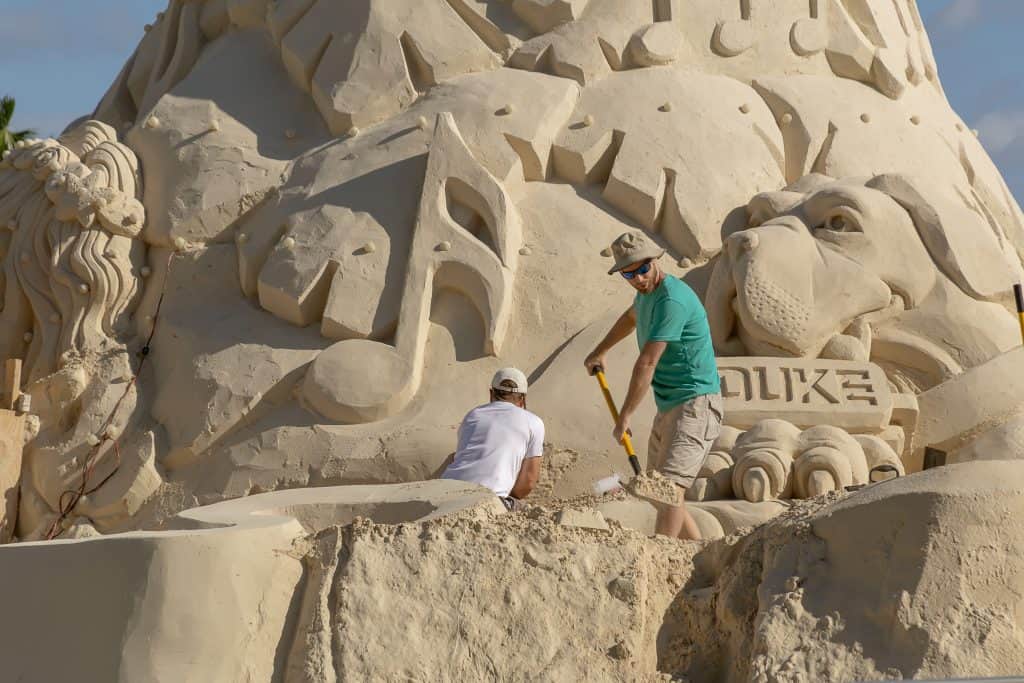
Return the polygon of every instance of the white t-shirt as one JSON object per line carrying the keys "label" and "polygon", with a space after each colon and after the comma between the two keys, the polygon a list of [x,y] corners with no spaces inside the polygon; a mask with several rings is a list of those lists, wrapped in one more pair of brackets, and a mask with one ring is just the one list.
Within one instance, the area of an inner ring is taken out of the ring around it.
{"label": "white t-shirt", "polygon": [[476,408],[469,412],[463,420],[458,430],[458,447],[453,461],[442,474],[442,478],[478,483],[494,491],[497,495],[507,497],[515,484],[524,459],[542,456],[545,433],[543,421],[536,415],[511,403],[503,401],[495,401]]}

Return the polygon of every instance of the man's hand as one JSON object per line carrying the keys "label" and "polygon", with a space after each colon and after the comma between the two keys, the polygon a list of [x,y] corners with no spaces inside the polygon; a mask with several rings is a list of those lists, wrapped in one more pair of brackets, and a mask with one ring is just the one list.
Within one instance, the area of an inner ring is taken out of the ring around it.
{"label": "man's hand", "polygon": [[631,438],[632,434],[630,427],[630,420],[628,416],[620,416],[613,430],[613,437],[616,443],[623,444],[623,438],[627,433]]}
{"label": "man's hand", "polygon": [[589,375],[594,375],[598,369],[604,370],[605,366],[605,359],[604,354],[600,353],[596,350],[585,359],[584,363]]}
{"label": "man's hand", "polygon": [[603,339],[588,356],[584,362],[589,375],[595,374],[596,368],[605,368],[605,354],[617,344],[628,336],[635,328],[636,320],[634,308],[630,306],[619,318]]}

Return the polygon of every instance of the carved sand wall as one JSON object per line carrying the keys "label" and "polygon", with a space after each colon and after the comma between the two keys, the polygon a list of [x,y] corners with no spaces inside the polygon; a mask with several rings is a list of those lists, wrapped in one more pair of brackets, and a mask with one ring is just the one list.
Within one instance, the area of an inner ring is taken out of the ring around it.
{"label": "carved sand wall", "polygon": [[[766,500],[862,483],[870,461],[919,469],[922,449],[939,439],[967,459],[993,425],[1017,424],[1015,408],[976,416],[955,435],[928,426],[990,366],[1021,343],[1008,296],[1024,256],[1024,216],[980,143],[946,102],[915,0],[427,0],[411,3],[394,0],[170,0],[91,117],[62,138],[15,150],[0,176],[0,224],[19,227],[0,235],[5,297],[0,355],[24,357],[41,425],[27,451],[22,534],[47,526],[68,483],[50,480],[69,457],[80,469],[90,440],[119,449],[122,496],[76,514],[83,526],[152,523],[183,507],[281,487],[427,479],[454,448],[454,428],[468,409],[486,398],[485,378],[497,367],[514,363],[531,375],[531,407],[545,418],[553,448],[580,450],[579,482],[621,466],[599,395],[580,367],[584,355],[629,300],[630,292],[606,273],[608,243],[625,229],[644,229],[667,248],[666,269],[686,279],[706,301],[725,386],[729,427],[698,495]],[[111,444],[100,434],[152,331],[148,367],[129,392]],[[758,448],[766,420],[783,421],[798,445]],[[609,359],[612,387],[624,392],[632,355],[625,345]],[[1023,430],[1002,426],[984,441],[1013,452]],[[652,405],[636,419],[641,445]]]}

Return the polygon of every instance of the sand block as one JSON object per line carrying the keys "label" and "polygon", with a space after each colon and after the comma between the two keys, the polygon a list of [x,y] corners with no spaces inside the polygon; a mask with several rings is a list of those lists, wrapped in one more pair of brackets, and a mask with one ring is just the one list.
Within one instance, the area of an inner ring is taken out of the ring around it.
{"label": "sand block", "polygon": [[593,529],[607,531],[609,528],[602,513],[593,509],[587,509],[583,510],[570,508],[559,511],[556,515],[555,519],[561,526],[580,528]]}
{"label": "sand block", "polygon": [[775,418],[784,419],[801,428],[824,424],[841,427],[849,431],[878,431],[888,426],[892,415],[894,402],[884,373],[880,367],[871,363],[817,359],[798,359],[762,357],[733,357],[719,360],[719,371],[725,403],[726,423],[746,430],[764,419]]}
{"label": "sand block", "polygon": [[[328,585],[330,597],[319,632],[329,637],[343,628],[344,638],[334,638],[335,649],[324,648],[324,658],[304,662],[316,666],[329,661],[339,680],[644,680],[657,669],[657,636],[663,615],[681,588],[698,545],[652,540],[630,531],[587,532],[559,525],[549,511],[467,520],[440,520],[426,524],[391,527],[353,525],[346,540],[343,562]],[[522,647],[529,642],[535,653],[524,657]]]}
{"label": "sand block", "polygon": [[962,374],[922,394],[919,398],[921,415],[916,444],[922,447],[930,446],[946,450],[960,446],[966,437],[1003,418],[1021,411],[1021,398],[1024,394],[1024,347],[1018,347]]}
{"label": "sand block", "polygon": [[[325,564],[340,561],[326,556],[341,528],[356,522],[373,534],[391,524],[427,520],[466,510],[499,524],[509,518],[495,495],[483,487],[456,481],[436,480],[410,484],[292,489],[231,500],[182,512],[164,531],[142,531],[103,537],[81,538],[92,533],[85,517],[73,516],[67,535],[50,542],[28,542],[0,547],[0,602],[24,617],[0,626],[0,652],[4,680],[72,680],[84,670],[95,680],[185,680],[195,671],[212,681],[273,680],[294,636],[301,650],[312,647],[292,630],[297,609],[303,621],[312,617],[299,603],[308,584],[311,595],[319,581],[315,571],[305,574],[302,554],[320,552]],[[69,642],[58,657],[39,657],[38,642]],[[0,410],[0,455],[8,425],[3,421],[9,414]],[[204,624],[181,629],[202,611]],[[628,548],[617,557],[625,566],[631,559]],[[308,633],[311,621],[296,625]],[[419,545],[416,535],[409,535],[410,545]],[[474,544],[476,535],[466,537],[467,546]]]}
{"label": "sand block", "polygon": [[[690,592],[666,618],[662,635],[670,641],[687,637],[691,648],[669,648],[659,665],[695,680],[787,680],[794,671],[793,679],[830,681],[881,680],[895,677],[930,679],[1011,675],[1024,665],[1021,646],[1022,527],[1009,521],[1024,513],[1024,462],[979,462],[938,468],[864,488],[852,494],[833,493],[801,504],[746,536],[708,545],[695,558],[696,576],[705,575],[714,580],[708,589]],[[757,655],[733,657],[754,638]],[[737,629],[735,616],[739,617],[746,626]],[[967,625],[986,624],[980,631]]]}
{"label": "sand block", "polygon": [[[75,517],[66,537],[51,542],[26,542],[0,547],[0,572],[6,579],[0,587],[0,602],[24,617],[4,624],[0,646],[5,680],[73,680],[86,670],[94,680],[184,680],[198,671],[211,680],[271,680],[275,655],[295,593],[303,583],[303,569],[292,548],[305,531],[294,519],[253,515],[246,524],[195,531],[139,532],[94,538],[75,538],[88,533],[82,517]],[[39,657],[38,643],[68,642],[59,656]],[[204,614],[202,627],[193,621],[197,610]]]}
{"label": "sand block", "polygon": [[0,543],[8,542],[11,538],[17,516],[18,496],[21,472],[23,444],[24,417],[7,410],[0,410]]}
{"label": "sand block", "polygon": [[[939,468],[867,488],[818,513],[810,522],[815,536],[824,542],[817,555],[824,560],[810,565],[801,583],[804,594],[813,594],[820,613],[843,613],[843,631],[865,634],[859,641],[867,661],[870,656],[878,667],[893,666],[916,678],[945,678],[959,675],[992,676],[1021,670],[1021,594],[1024,587],[1024,529],[1014,521],[1024,514],[1024,462],[978,462]],[[937,626],[971,623],[1007,624],[982,634]],[[768,572],[783,577],[793,560],[781,554],[768,563]],[[884,558],[894,570],[881,579],[874,568]],[[907,629],[912,624],[931,625],[913,637]],[[861,680],[873,677],[852,671],[847,680]],[[780,611],[774,628],[784,628],[785,615]],[[800,573],[799,560],[791,573]]]}

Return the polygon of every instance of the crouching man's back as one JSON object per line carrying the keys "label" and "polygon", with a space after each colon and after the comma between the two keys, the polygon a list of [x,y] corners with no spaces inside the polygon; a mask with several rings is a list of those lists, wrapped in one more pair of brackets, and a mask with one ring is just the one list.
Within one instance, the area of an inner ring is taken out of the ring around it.
{"label": "crouching man's back", "polygon": [[544,441],[544,423],[538,416],[525,409],[526,383],[525,375],[513,367],[496,373],[490,390],[491,402],[477,407],[468,413],[459,427],[457,448],[453,461],[444,471],[442,478],[478,483],[494,491],[510,509],[532,491],[539,477],[540,463]]}

